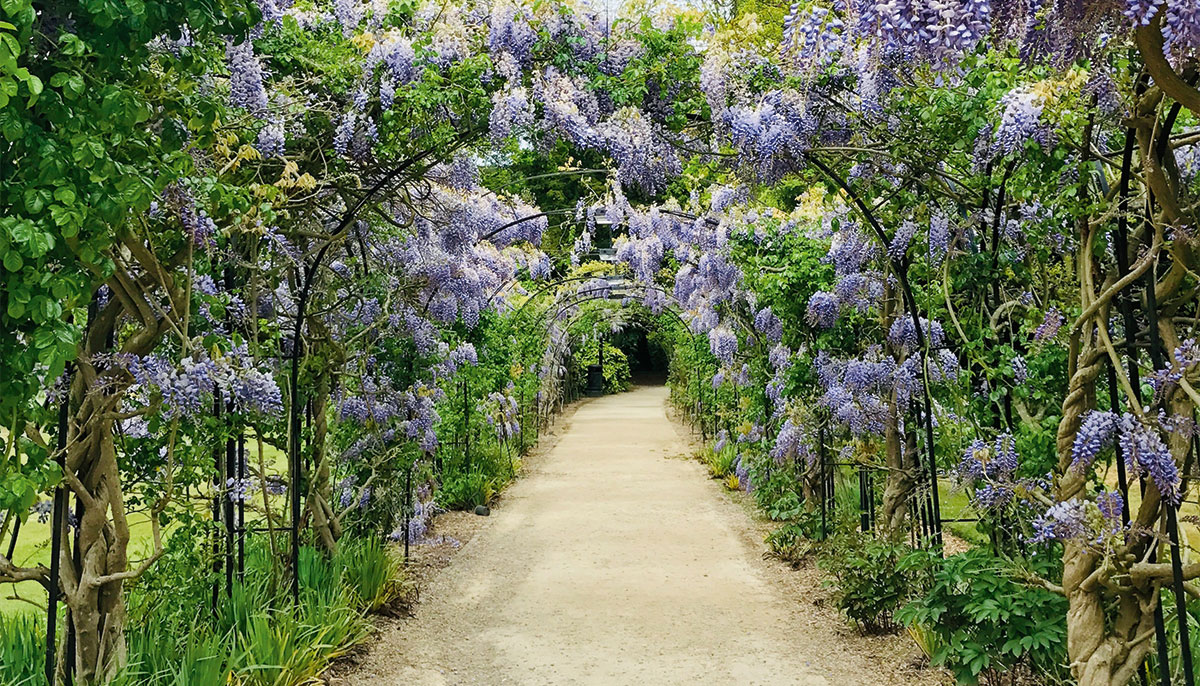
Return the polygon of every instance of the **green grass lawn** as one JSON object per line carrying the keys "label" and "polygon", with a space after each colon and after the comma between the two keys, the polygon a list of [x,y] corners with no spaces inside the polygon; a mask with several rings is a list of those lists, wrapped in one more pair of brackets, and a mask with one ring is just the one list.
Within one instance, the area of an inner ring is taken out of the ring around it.
{"label": "green grass lawn", "polygon": [[[28,566],[39,564],[49,565],[51,528],[50,522],[40,523],[36,516],[31,516],[22,526],[14,554],[14,562],[19,565]],[[34,582],[23,582],[19,584],[0,584],[0,614],[10,614],[24,612],[45,612],[26,601],[32,601],[44,609],[47,597],[44,587]],[[129,514],[131,542],[130,549],[131,557],[136,560],[152,549],[152,529],[148,517],[141,513]],[[3,545],[9,545],[7,539]]]}
{"label": "green grass lawn", "polygon": [[[964,519],[973,519],[979,516],[971,506],[966,491],[950,480],[940,478],[938,484],[940,512],[943,520]],[[987,544],[987,537],[978,530],[975,522],[945,522],[944,528],[955,535],[974,545],[980,545]]]}
{"label": "green grass lawn", "polygon": [[[14,564],[25,566],[40,564],[50,565],[51,522],[41,523],[35,514],[23,523],[13,557]],[[0,584],[0,615],[27,612],[43,613],[47,597],[44,587],[35,582],[23,582],[19,584]],[[130,532],[130,558],[132,564],[147,555],[153,549],[152,530],[148,516],[141,512],[128,513]],[[286,473],[286,460],[283,453],[272,446],[263,444],[263,455],[268,473],[279,475]],[[247,443],[247,460],[252,465],[257,465],[258,455],[255,441],[251,437]],[[261,508],[261,494],[257,493],[253,501]],[[196,506],[203,506],[207,513],[208,503],[198,500]],[[5,553],[9,542],[7,538],[2,542]],[[247,523],[251,521],[248,503],[247,512]]]}
{"label": "green grass lawn", "polygon": [[[1185,562],[1200,558],[1200,527],[1195,522],[1200,516],[1200,484],[1193,483],[1179,511],[1180,521],[1180,529],[1184,535],[1185,545],[1182,552]],[[978,516],[970,505],[966,492],[956,487],[951,480],[939,480],[939,495],[942,515],[943,519],[960,519],[973,518]],[[966,541],[977,544],[987,544],[987,538],[979,532],[974,523],[966,522],[947,522],[944,527]],[[1141,502],[1140,491],[1133,486],[1129,498],[1131,512],[1136,512]],[[1112,475],[1106,475],[1111,482],[1110,487],[1116,488],[1115,468]]]}

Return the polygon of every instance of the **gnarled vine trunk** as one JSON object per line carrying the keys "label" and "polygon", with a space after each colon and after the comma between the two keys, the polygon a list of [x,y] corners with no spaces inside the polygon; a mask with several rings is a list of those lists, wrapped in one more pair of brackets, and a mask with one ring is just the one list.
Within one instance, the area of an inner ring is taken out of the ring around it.
{"label": "gnarled vine trunk", "polygon": [[66,465],[67,475],[75,481],[74,491],[78,499],[77,520],[73,538],[64,520],[63,545],[60,555],[61,585],[68,611],[67,619],[75,634],[75,658],[72,667],[78,682],[86,684],[107,682],[125,662],[126,652],[124,633],[126,617],[122,593],[127,565],[127,550],[130,538],[113,439],[113,420],[103,416],[112,413],[115,400],[90,386],[82,375],[73,384],[71,397],[78,409],[71,424]]}
{"label": "gnarled vine trunk", "polygon": [[911,456],[913,451],[905,449],[905,437],[900,433],[896,399],[894,390],[890,396],[888,413],[885,423],[885,464],[887,468],[887,478],[881,508],[883,531],[890,537],[900,536],[906,530],[910,514],[909,499],[915,485],[914,471]]}
{"label": "gnarled vine trunk", "polygon": [[[138,325],[119,344],[120,354],[143,357],[154,348],[171,325],[161,312],[148,304],[155,290],[168,296],[175,312],[185,312],[186,296],[169,270],[174,265],[161,262],[138,238],[122,233],[119,243],[140,269],[119,270],[107,281],[113,296],[107,305],[92,314],[80,350],[68,397],[70,411],[63,472],[63,487],[76,500],[74,527],[63,517],[59,586],[67,611],[68,631],[73,632],[74,659],[71,667],[76,684],[90,685],[108,683],[126,663],[124,584],[144,572],[163,552],[157,515],[171,494],[165,491],[150,512],[155,551],[134,569],[129,569],[128,550],[130,534],[114,436],[129,375],[117,364],[99,364],[113,348],[116,329],[131,319]],[[59,671],[65,670],[69,654],[59,650]]]}
{"label": "gnarled vine trunk", "polygon": [[345,363],[345,351],[334,342],[327,327],[318,318],[310,318],[309,329],[313,338],[310,345],[315,354],[313,359],[321,360],[321,367],[312,371],[314,375],[311,404],[312,428],[310,456],[311,474],[306,501],[307,516],[310,520],[317,542],[330,554],[336,552],[342,529],[339,515],[334,509],[333,485],[329,461],[327,412],[329,398],[332,391],[332,377],[335,371],[342,369]]}

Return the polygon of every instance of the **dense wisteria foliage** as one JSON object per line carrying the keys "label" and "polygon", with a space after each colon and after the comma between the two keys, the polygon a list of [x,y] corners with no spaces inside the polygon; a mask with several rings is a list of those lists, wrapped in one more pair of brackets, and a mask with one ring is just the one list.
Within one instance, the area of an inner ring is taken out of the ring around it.
{"label": "dense wisteria foliage", "polygon": [[261,370],[249,355],[244,344],[214,358],[206,354],[183,358],[177,365],[162,356],[127,357],[122,359],[136,384],[131,395],[147,403],[153,402],[160,403],[167,416],[187,416],[194,417],[210,408],[214,393],[221,393],[227,399],[233,401],[235,410],[265,414],[279,414],[283,409],[281,392],[272,375]]}

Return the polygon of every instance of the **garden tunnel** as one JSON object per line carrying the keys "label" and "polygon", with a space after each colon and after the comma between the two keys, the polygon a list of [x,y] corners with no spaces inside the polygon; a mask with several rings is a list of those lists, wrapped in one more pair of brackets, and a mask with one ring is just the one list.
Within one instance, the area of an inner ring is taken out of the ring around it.
{"label": "garden tunnel", "polygon": [[[45,603],[36,627],[3,635],[37,635],[18,683],[106,685],[116,679],[161,686],[198,652],[229,656],[192,683],[255,682],[261,666],[241,653],[251,622],[219,625],[257,587],[255,626],[285,629],[314,606],[359,619],[373,604],[314,574],[371,557],[385,569],[381,540],[420,540],[427,506],[466,509],[506,486],[535,433],[577,393],[590,345],[602,380],[608,343],[625,349],[641,367],[660,368],[714,461],[755,462],[759,504],[798,539],[826,538],[828,505],[859,498],[832,558],[921,549],[932,552],[903,592],[925,609],[904,622],[915,635],[941,637],[937,656],[966,682],[1002,680],[1023,670],[1092,686],[1195,682],[1198,558],[1200,358],[1196,220],[1200,210],[1200,16],[1195,1],[858,3],[629,3],[625,17],[559,0],[229,2],[47,3],[11,0],[0,11],[0,282],[0,579],[22,605]],[[1022,607],[964,609],[935,589],[959,587],[989,577]],[[538,290],[514,313],[497,296],[517,283]],[[156,629],[199,640],[150,651]],[[598,261],[554,279],[552,266],[582,256]],[[611,270],[620,243],[629,272]],[[769,492],[784,481],[802,496]],[[819,537],[810,527],[820,498]]]}

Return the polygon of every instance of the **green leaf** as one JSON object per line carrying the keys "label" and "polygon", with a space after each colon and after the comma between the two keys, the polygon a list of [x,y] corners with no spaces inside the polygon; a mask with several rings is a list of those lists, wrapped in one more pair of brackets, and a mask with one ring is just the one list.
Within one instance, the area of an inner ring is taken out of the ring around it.
{"label": "green leaf", "polygon": [[[23,317],[26,308],[24,304],[15,300],[10,300],[8,303],[7,312],[8,316],[13,319],[19,319]],[[6,258],[5,262],[5,266],[8,267],[8,262]]]}
{"label": "green leaf", "polygon": [[27,188],[24,194],[24,203],[27,211],[31,214],[36,214],[40,213],[44,206],[44,201],[38,188]]}

